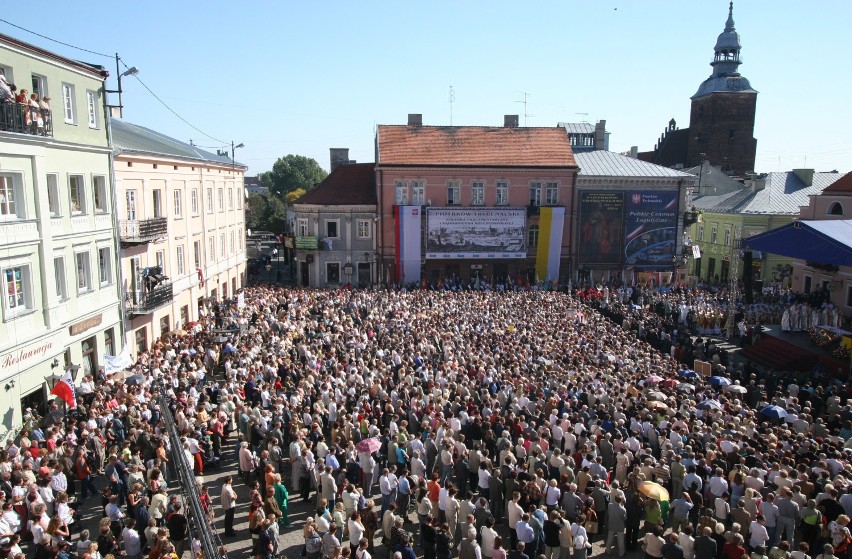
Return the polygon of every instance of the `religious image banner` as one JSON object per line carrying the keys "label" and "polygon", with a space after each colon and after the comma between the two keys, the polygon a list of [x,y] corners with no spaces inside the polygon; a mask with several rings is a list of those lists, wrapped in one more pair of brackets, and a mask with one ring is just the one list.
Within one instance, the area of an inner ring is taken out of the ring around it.
{"label": "religious image banner", "polygon": [[539,233],[536,257],[536,272],[537,280],[547,282],[559,279],[559,275],[563,229],[565,218],[565,207],[541,207],[539,221]]}
{"label": "religious image banner", "polygon": [[627,208],[625,219],[625,264],[641,270],[670,270],[673,265],[673,257],[676,252],[676,239],[678,216],[678,191],[630,191],[628,195]]}
{"label": "religious image banner", "polygon": [[429,208],[427,214],[426,259],[485,259],[526,258],[526,208]]}
{"label": "religious image banner", "polygon": [[582,191],[579,196],[580,213],[579,217],[580,227],[578,243],[578,259],[580,264],[605,265],[622,265],[622,241],[624,237],[623,227],[624,219],[625,193],[614,191]]}

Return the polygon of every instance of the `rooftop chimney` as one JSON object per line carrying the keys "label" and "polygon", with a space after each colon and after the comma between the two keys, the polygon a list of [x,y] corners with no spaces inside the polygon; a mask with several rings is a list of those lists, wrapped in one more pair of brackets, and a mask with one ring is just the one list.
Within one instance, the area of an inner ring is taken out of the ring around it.
{"label": "rooftop chimney", "polygon": [[792,172],[807,186],[813,186],[813,178],[815,171],[814,169],[793,169]]}
{"label": "rooftop chimney", "polygon": [[517,128],[519,125],[519,115],[504,115],[504,127],[509,128]]}
{"label": "rooftop chimney", "polygon": [[422,126],[422,114],[410,113],[408,115],[408,126]]}
{"label": "rooftop chimney", "polygon": [[606,129],[606,120],[601,120],[595,124],[594,141],[594,146],[596,150],[608,150],[608,141]]}
{"label": "rooftop chimney", "polygon": [[349,163],[349,148],[330,148],[330,171],[333,172],[339,165]]}

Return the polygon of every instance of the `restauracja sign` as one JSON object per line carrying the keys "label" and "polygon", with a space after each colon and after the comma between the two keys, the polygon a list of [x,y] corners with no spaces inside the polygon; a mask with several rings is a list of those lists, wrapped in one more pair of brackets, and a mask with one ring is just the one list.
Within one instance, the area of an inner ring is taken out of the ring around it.
{"label": "restauracja sign", "polygon": [[26,347],[16,351],[8,353],[0,357],[0,368],[6,368],[15,366],[34,358],[42,357],[50,351],[54,344],[49,340],[33,347]]}

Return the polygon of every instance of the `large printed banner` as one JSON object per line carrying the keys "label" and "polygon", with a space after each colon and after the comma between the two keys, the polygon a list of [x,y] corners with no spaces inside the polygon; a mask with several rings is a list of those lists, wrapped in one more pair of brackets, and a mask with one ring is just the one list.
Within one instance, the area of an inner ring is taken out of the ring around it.
{"label": "large printed banner", "polygon": [[396,244],[397,248],[396,261],[396,281],[401,284],[419,283],[421,279],[422,230],[421,219],[422,210],[420,206],[395,206],[396,230]]}
{"label": "large printed banner", "polygon": [[508,208],[504,209],[488,208],[428,208],[427,220],[426,259],[487,259],[526,258],[526,209]]}
{"label": "large printed banner", "polygon": [[559,279],[559,273],[565,212],[564,207],[542,207],[540,211],[539,224],[539,233],[536,260],[536,271],[537,281],[553,281]]}
{"label": "large printed banner", "polygon": [[625,223],[626,228],[625,243],[625,264],[641,270],[670,270],[673,265],[673,257],[676,251],[676,237],[678,217],[678,191],[630,191],[626,208]]}
{"label": "large printed banner", "polygon": [[618,266],[622,263],[622,250],[624,214],[624,199],[625,193],[621,191],[582,191],[580,195],[580,228],[578,248],[579,264],[609,265]]}

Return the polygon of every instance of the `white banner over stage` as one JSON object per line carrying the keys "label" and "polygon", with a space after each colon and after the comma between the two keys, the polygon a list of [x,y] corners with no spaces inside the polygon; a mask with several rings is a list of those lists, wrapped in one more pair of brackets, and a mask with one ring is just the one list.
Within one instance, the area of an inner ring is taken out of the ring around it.
{"label": "white banner over stage", "polygon": [[426,259],[490,259],[527,258],[526,236],[526,208],[471,208],[428,208],[427,216]]}

